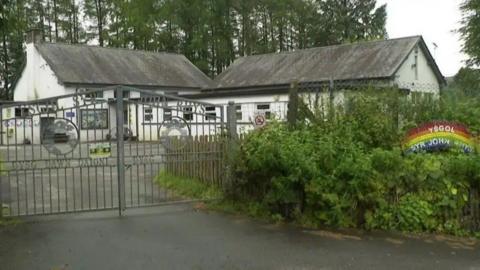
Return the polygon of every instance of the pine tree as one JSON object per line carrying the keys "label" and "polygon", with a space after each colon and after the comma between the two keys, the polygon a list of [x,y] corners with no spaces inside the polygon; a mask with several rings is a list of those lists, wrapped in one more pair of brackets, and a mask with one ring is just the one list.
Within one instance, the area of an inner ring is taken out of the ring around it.
{"label": "pine tree", "polygon": [[465,0],[461,6],[461,10],[463,13],[462,26],[459,30],[463,41],[463,51],[471,58],[466,62],[472,66],[480,66],[480,0]]}
{"label": "pine tree", "polygon": [[[87,32],[87,39],[94,39],[98,40],[99,45],[103,47],[106,34],[104,31],[107,22],[107,18],[109,14],[109,7],[111,7],[111,0],[84,0],[84,8],[85,18],[91,21],[92,23]],[[59,1],[55,0],[53,1]]]}
{"label": "pine tree", "polygon": [[[203,71],[212,77],[220,73],[238,57],[256,54],[285,51],[349,42],[385,38],[386,6],[376,7],[376,0],[137,0],[133,1],[115,0],[5,0],[1,10],[0,71],[4,96],[11,96],[10,88],[23,63],[23,36],[26,30],[34,27],[42,29],[45,40],[50,42],[81,43],[93,41],[102,46],[159,51],[177,52],[183,54]],[[475,56],[476,23],[476,17],[472,15],[480,0],[468,0],[464,6],[465,20],[462,34],[466,42],[465,51]],[[85,24],[88,28],[82,29]]]}

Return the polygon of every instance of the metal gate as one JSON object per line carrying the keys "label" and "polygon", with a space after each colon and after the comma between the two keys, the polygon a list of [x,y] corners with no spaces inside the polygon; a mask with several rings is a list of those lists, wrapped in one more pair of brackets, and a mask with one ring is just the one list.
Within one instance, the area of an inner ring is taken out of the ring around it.
{"label": "metal gate", "polygon": [[78,92],[74,94],[27,102],[14,103],[1,106],[0,123],[0,202],[2,207],[1,216],[22,216],[116,209],[121,212],[127,208],[157,205],[169,202],[184,201],[185,199],[157,185],[155,178],[173,162],[181,162],[173,158],[178,152],[206,160],[222,160],[222,149],[200,153],[190,149],[186,154],[184,146],[194,138],[209,137],[221,137],[225,129],[224,107],[133,88],[117,87],[105,89]]}

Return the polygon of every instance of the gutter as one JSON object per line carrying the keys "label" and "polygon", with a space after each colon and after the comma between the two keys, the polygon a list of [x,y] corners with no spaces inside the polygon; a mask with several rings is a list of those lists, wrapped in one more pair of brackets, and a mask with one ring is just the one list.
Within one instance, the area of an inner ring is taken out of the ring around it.
{"label": "gutter", "polygon": [[[227,97],[235,96],[258,95],[287,94],[290,88],[290,84],[273,84],[275,85],[248,86],[223,88],[203,89],[200,94],[182,95],[182,97],[192,99],[204,98]],[[386,81],[392,79],[389,77],[381,77],[375,78],[353,80],[338,80],[333,82],[346,88],[364,86],[389,87],[386,85],[383,86],[379,85],[371,84],[372,80],[376,80],[378,82]],[[307,92],[314,88],[329,87],[331,81],[319,81],[315,82],[301,82],[298,84],[299,92]]]}

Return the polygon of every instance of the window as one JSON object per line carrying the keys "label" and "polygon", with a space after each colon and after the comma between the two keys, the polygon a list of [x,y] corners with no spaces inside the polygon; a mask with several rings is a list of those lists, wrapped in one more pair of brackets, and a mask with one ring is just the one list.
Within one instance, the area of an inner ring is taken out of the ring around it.
{"label": "window", "polygon": [[30,116],[30,112],[28,108],[15,108],[15,117],[18,118],[26,118]]}
{"label": "window", "polygon": [[172,119],[172,110],[170,109],[163,109],[163,120],[166,121],[171,121]]}
{"label": "window", "polygon": [[422,93],[420,92],[418,92],[414,91],[416,92],[411,92],[411,99],[414,104],[416,104],[421,103],[422,99]]}
{"label": "window", "polygon": [[153,119],[153,109],[151,108],[145,108],[144,111],[144,121],[147,122],[151,122]]}
{"label": "window", "polygon": [[84,129],[108,129],[108,110],[106,109],[84,109],[86,110],[81,110],[81,128]]}
{"label": "window", "polygon": [[241,105],[237,105],[236,108],[236,119],[238,120],[242,120],[243,118],[242,110],[242,106]]}
{"label": "window", "polygon": [[103,92],[94,92],[92,93],[87,91],[87,93],[85,95],[86,98],[89,99],[103,98]]}
{"label": "window", "polygon": [[216,120],[216,108],[213,106],[208,106],[206,107],[205,108],[205,112],[206,110],[205,116],[205,120]]}
{"label": "window", "polygon": [[424,97],[426,101],[426,102],[430,103],[434,101],[434,94],[432,93],[424,93]]}
{"label": "window", "polygon": [[419,75],[418,58],[418,48],[416,48],[415,51],[414,61],[415,75],[415,80],[418,80],[419,79]]}
{"label": "window", "polygon": [[41,107],[40,109],[40,113],[43,114],[54,114],[56,112],[55,109],[56,108],[50,107]]}
{"label": "window", "polygon": [[187,121],[192,121],[193,119],[193,108],[190,106],[188,106],[183,108],[183,118]]}
{"label": "window", "polygon": [[266,119],[271,119],[271,117],[270,104],[257,104],[257,113],[264,114]]}

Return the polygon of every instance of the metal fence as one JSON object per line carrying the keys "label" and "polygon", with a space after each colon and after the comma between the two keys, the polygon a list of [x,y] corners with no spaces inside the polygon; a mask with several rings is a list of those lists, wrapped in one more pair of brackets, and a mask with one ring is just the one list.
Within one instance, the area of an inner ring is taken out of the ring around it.
{"label": "metal fence", "polygon": [[[223,149],[219,148],[206,152],[199,148],[188,148],[188,144],[195,138],[206,136],[221,136],[225,135],[224,107],[216,105],[164,95],[132,88],[120,87],[85,92],[34,101],[1,105],[0,112],[1,132],[0,161],[0,202],[3,209],[0,213],[5,216],[20,216],[64,213],[113,209],[125,210],[126,208],[147,206],[187,200],[156,184],[156,178],[160,172],[184,161],[172,158],[180,153],[192,159],[200,159],[204,162],[211,162],[223,159]],[[220,166],[216,171],[218,183],[222,180],[223,170]]]}

